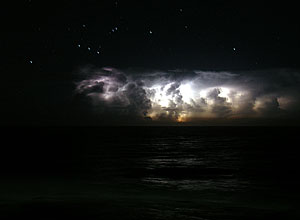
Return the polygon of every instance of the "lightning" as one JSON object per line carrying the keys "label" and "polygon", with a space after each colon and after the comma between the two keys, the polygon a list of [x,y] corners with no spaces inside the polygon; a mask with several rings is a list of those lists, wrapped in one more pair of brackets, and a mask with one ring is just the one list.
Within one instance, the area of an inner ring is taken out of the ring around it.
{"label": "lightning", "polygon": [[129,112],[133,110],[138,115],[142,117],[150,117],[153,121],[168,120],[181,123],[189,121],[194,118],[219,118],[256,117],[271,109],[275,112],[279,109],[288,109],[292,102],[292,98],[285,96],[264,95],[254,96],[249,86],[242,86],[237,83],[233,83],[229,84],[225,82],[229,78],[234,80],[235,75],[227,73],[222,74],[218,73],[198,72],[192,77],[188,77],[178,78],[170,77],[166,74],[156,74],[142,75],[139,77],[133,77],[120,72],[112,68],[103,68],[101,72],[93,76],[78,83],[76,88],[76,92],[92,98],[95,105],[101,105],[113,110],[119,109],[122,112]]}

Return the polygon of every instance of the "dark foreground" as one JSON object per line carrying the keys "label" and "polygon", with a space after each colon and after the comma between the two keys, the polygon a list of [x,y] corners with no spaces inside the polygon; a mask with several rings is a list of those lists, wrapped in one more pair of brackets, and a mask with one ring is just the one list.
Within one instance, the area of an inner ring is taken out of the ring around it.
{"label": "dark foreground", "polygon": [[139,127],[83,128],[11,128],[1,130],[1,150],[0,219],[174,219],[296,219],[300,217],[299,207],[300,183],[298,139],[298,128],[269,127]]}

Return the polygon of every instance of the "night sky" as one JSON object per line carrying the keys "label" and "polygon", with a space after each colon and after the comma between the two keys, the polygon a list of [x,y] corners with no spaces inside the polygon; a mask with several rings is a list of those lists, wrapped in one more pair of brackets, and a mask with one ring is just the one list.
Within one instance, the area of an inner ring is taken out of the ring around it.
{"label": "night sky", "polygon": [[[11,125],[38,125],[119,124],[126,124],[130,121],[148,123],[152,121],[168,123],[173,122],[197,122],[220,119],[227,121],[236,118],[287,118],[298,119],[298,100],[300,76],[299,71],[299,14],[296,5],[284,3],[234,3],[226,1],[112,1],[42,1],[28,0],[2,5],[1,15],[1,36],[1,74],[2,80],[1,97],[1,123]],[[171,102],[162,104],[162,97],[158,98],[152,92],[156,89],[156,93],[164,90],[163,98]],[[235,97],[228,94],[240,94],[238,104]],[[205,98],[198,96],[205,91]]]}

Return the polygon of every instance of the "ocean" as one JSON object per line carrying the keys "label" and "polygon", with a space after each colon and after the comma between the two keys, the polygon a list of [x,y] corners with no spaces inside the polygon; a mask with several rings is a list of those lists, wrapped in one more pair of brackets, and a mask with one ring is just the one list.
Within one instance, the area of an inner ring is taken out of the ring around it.
{"label": "ocean", "polygon": [[298,131],[298,127],[186,127],[182,126],[166,127],[35,127],[6,128],[1,130],[1,143],[0,214],[0,219],[157,219],[197,219],[201,220],[246,219],[296,219],[300,217],[299,205],[300,185]]}

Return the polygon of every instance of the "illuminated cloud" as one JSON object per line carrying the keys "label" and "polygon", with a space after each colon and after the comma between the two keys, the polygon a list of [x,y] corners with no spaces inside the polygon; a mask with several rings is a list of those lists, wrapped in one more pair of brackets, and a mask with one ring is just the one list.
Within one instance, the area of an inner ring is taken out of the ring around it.
{"label": "illuminated cloud", "polygon": [[86,69],[81,72],[87,78],[77,83],[76,92],[84,98],[89,99],[92,107],[98,116],[116,118],[121,117],[126,118],[126,117],[146,120],[172,122],[191,122],[197,119],[213,119],[224,118],[228,119],[245,118],[253,118],[286,117],[297,109],[299,92],[299,73],[291,70],[282,70],[247,72],[224,72],[202,71],[183,71],[179,70],[167,71],[122,71],[111,68],[104,68],[99,70]]}

